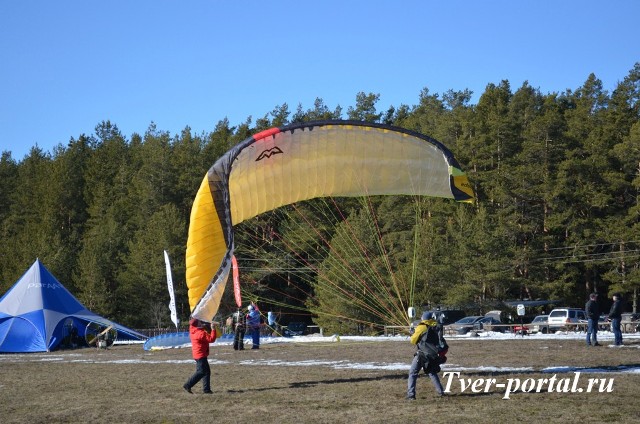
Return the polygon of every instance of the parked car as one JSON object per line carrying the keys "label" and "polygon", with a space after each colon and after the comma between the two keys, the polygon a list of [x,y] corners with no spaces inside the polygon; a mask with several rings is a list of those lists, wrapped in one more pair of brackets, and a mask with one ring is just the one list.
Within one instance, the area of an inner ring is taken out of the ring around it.
{"label": "parked car", "polygon": [[431,314],[435,314],[436,318],[444,325],[452,324],[466,316],[463,310],[445,309],[433,310]]}
{"label": "parked car", "polygon": [[492,310],[486,313],[485,312],[485,317],[492,317],[497,320],[504,324],[508,324],[512,322],[513,318],[512,314],[508,311],[494,310]]}
{"label": "parked car", "polygon": [[450,328],[459,334],[466,334],[470,331],[474,329],[475,323],[486,317],[480,316],[468,316],[461,319],[450,325]]}
{"label": "parked car", "polygon": [[307,324],[303,322],[290,322],[284,329],[283,335],[287,337],[299,335],[304,335],[307,327]]}
{"label": "parked car", "polygon": [[533,320],[528,326],[529,332],[534,333],[540,333],[545,334],[549,332],[548,319],[548,315],[537,315]]}
{"label": "parked car", "polygon": [[[608,320],[607,316],[603,314],[599,316],[598,323],[598,330],[601,331],[610,331],[611,329],[611,324]],[[585,324],[580,328],[582,329],[586,329],[588,325],[588,321],[585,316],[585,319],[580,319],[580,323]]]}
{"label": "parked car", "polygon": [[479,320],[474,323],[473,328],[476,331],[488,331],[501,332],[501,333],[505,332],[505,328],[500,321],[495,318],[491,316],[486,316]]}
{"label": "parked car", "polygon": [[604,315],[600,315],[598,322],[598,330],[601,331],[610,331],[611,329],[611,324],[607,316],[607,315],[602,314]]}
{"label": "parked car", "polygon": [[550,312],[548,317],[549,331],[568,330],[576,330],[581,322],[586,322],[586,316],[584,310],[577,308],[555,308]]}
{"label": "parked car", "polygon": [[640,332],[640,313],[623,313],[621,319],[621,330],[626,333]]}

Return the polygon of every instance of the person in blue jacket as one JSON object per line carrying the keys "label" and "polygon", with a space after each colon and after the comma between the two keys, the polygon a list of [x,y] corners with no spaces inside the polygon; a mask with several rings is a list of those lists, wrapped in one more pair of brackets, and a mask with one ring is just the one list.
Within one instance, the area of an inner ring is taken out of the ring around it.
{"label": "person in blue jacket", "polygon": [[252,349],[259,349],[260,343],[260,327],[261,321],[260,312],[257,306],[252,302],[248,307],[248,313],[246,317],[246,324],[248,332],[252,335]]}

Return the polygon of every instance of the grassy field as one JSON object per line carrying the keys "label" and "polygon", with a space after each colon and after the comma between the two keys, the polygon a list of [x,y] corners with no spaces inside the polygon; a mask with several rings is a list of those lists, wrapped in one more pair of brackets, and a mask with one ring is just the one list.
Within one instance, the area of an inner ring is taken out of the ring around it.
{"label": "grassy field", "polygon": [[[509,340],[450,340],[449,360],[443,371],[457,371],[461,374],[451,381],[451,394],[442,398],[437,397],[429,379],[420,375],[416,402],[405,401],[407,374],[414,349],[407,341],[358,341],[264,344],[260,350],[236,352],[229,346],[212,346],[211,358],[213,395],[201,394],[201,385],[194,386],[194,395],[187,394],[181,386],[195,369],[189,348],[145,352],[140,345],[114,346],[108,350],[87,349],[28,355],[0,355],[0,423],[110,422],[117,423],[406,423],[428,422],[449,423],[498,423],[601,422],[640,423],[638,402],[640,382],[640,341],[632,341],[624,348],[586,347],[578,340],[536,340],[516,338]],[[505,400],[505,389],[494,385],[517,381],[530,385],[557,375],[556,387],[570,387],[560,379],[575,379],[575,368],[580,367],[578,387],[585,389],[582,393],[548,391],[548,385],[539,393],[513,393]],[[495,384],[487,390],[462,389],[459,379],[471,382],[481,379],[495,379]],[[606,379],[613,391],[600,393],[598,384],[587,394],[588,378]],[[544,373],[540,371],[549,367],[570,367]],[[620,372],[627,367],[636,367],[636,372]]]}

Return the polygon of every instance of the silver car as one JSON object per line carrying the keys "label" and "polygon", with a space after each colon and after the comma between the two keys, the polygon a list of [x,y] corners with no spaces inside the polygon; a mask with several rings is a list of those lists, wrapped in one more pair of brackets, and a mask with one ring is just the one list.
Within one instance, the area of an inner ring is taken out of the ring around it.
{"label": "silver car", "polygon": [[531,333],[540,333],[545,334],[549,332],[548,319],[548,315],[538,315],[533,319],[531,323],[527,325]]}

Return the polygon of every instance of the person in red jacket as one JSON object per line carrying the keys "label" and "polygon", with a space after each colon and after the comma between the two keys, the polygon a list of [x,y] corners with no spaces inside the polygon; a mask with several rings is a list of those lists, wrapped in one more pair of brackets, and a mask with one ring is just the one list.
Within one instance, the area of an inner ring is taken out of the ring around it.
{"label": "person in red jacket", "polygon": [[196,364],[196,371],[182,387],[189,393],[193,393],[190,389],[201,380],[203,381],[203,393],[208,394],[212,394],[210,383],[210,377],[211,373],[208,361],[209,351],[209,344],[214,342],[217,336],[217,332],[215,328],[212,329],[211,324],[197,319],[191,319],[189,330],[192,347],[192,354]]}

